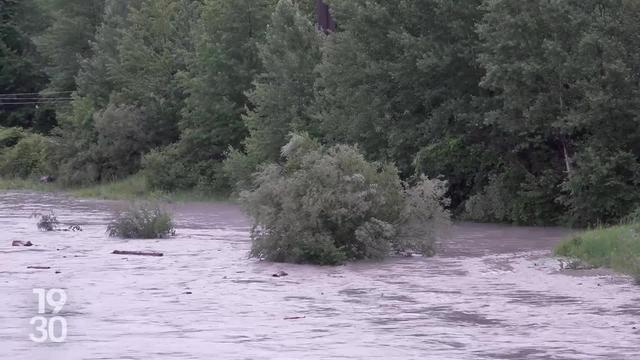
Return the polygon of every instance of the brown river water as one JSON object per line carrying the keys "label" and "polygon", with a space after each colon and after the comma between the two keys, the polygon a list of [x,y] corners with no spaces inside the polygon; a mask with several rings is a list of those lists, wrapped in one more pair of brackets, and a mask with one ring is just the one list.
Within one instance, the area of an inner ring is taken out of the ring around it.
{"label": "brown river water", "polygon": [[[436,258],[393,258],[381,263],[359,263],[336,267],[323,267],[267,263],[246,258],[249,249],[248,222],[236,205],[224,203],[168,205],[176,217],[178,236],[164,240],[122,240],[106,238],[105,229],[114,209],[124,208],[124,203],[75,199],[61,195],[2,192],[0,200],[0,360],[127,359],[563,359],[640,359],[640,289],[629,278],[600,270],[560,271],[558,260],[551,257],[550,248],[570,232],[566,229],[513,227],[498,225],[456,224],[450,238],[441,240]],[[57,315],[66,319],[68,332],[65,342],[32,342],[29,337],[35,330],[29,320],[38,315],[38,298],[32,290],[59,288],[67,293],[66,303]],[[80,223],[84,232],[39,232],[31,213],[54,210],[62,223]],[[111,255],[112,250],[151,250],[163,252],[165,257]],[[34,247],[11,247],[12,240],[33,241]],[[277,278],[271,274],[283,269],[290,276]],[[28,269],[27,266],[47,266],[51,269]]]}

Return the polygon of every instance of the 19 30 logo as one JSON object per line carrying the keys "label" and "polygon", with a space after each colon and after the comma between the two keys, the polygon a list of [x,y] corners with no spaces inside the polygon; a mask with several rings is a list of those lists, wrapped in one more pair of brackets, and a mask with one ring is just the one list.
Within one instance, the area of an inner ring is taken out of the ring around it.
{"label": "19 30 logo", "polygon": [[40,289],[33,289],[33,293],[38,297],[38,316],[31,317],[30,324],[34,327],[34,331],[29,335],[31,340],[38,343],[41,343],[49,341],[59,343],[65,341],[67,336],[67,324],[66,319],[60,316],[51,316],[47,317],[47,309],[51,310],[49,315],[58,315],[67,301],[67,296],[65,290],[61,289]]}

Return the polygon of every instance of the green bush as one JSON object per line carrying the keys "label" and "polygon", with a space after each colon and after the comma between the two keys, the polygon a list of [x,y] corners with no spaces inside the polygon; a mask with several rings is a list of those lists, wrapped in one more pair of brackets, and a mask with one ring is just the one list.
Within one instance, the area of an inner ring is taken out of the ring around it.
{"label": "green bush", "polygon": [[22,128],[12,127],[7,128],[3,127],[0,127],[0,151],[5,148],[12,147],[17,144],[20,140],[26,136],[25,132]]}
{"label": "green bush", "polygon": [[253,242],[251,256],[271,261],[282,262],[325,264],[337,264],[346,261],[364,259],[381,259],[393,252],[416,252],[427,256],[434,254],[434,242],[449,226],[449,215],[444,207],[449,203],[444,197],[447,184],[438,180],[421,179],[416,186],[410,187],[399,179],[397,168],[391,165],[368,162],[356,147],[341,145],[325,149],[305,135],[293,135],[289,143],[283,147],[282,154],[285,161],[282,165],[273,164],[264,166],[255,175],[254,188],[241,192],[241,202],[254,223],[251,233]]}
{"label": "green bush", "polygon": [[133,106],[109,104],[106,109],[94,114],[94,124],[97,135],[97,151],[100,161],[100,181],[120,179],[133,174],[139,171],[143,154],[151,148],[151,139],[144,126],[144,122],[147,115],[140,109]]}
{"label": "green bush", "polygon": [[87,98],[80,98],[73,102],[74,110],[61,119],[61,127],[55,130],[56,147],[54,153],[58,167],[58,177],[61,183],[67,186],[90,185],[97,183],[109,182],[127,177],[139,171],[143,154],[149,150],[152,145],[148,132],[143,125],[147,116],[142,110],[134,106],[110,104],[103,110],[97,112]]}
{"label": "green bush", "polygon": [[514,165],[503,173],[489,177],[488,183],[481,192],[474,194],[466,201],[464,217],[472,221],[541,225],[552,225],[560,222],[557,215],[565,209],[555,200],[557,187],[561,181],[560,177],[555,176],[553,170],[545,171],[539,176],[535,176]]}
{"label": "green bush", "polygon": [[226,155],[223,168],[225,175],[229,178],[231,183],[236,191],[242,191],[251,188],[252,184],[252,178],[253,174],[257,169],[260,161],[250,154],[246,154],[236,149],[231,149]]}
{"label": "green bush", "polygon": [[60,116],[60,126],[52,131],[55,145],[51,154],[57,165],[57,179],[63,186],[73,186],[93,184],[101,180],[101,157],[97,148],[98,136],[94,127],[96,110],[91,99],[81,97],[74,100],[71,111]]}
{"label": "green bush", "polygon": [[49,232],[54,231],[58,228],[59,222],[54,212],[51,211],[47,214],[32,214],[36,217],[40,217],[37,223],[37,228],[41,231],[45,231]]}
{"label": "green bush", "polygon": [[192,173],[182,162],[176,146],[172,145],[164,149],[158,150],[153,150],[144,156],[143,163],[143,173],[146,179],[150,189],[165,191],[170,192],[179,189],[189,189],[195,186],[196,182]]}
{"label": "green bush", "polygon": [[14,146],[0,149],[0,174],[4,177],[26,178],[32,176],[40,176],[50,174],[51,168],[51,164],[49,155],[51,146],[51,140],[39,134],[25,134]]}
{"label": "green bush", "polygon": [[132,206],[126,211],[118,214],[114,220],[107,226],[107,232],[110,237],[116,237],[130,239],[149,239],[164,238],[175,235],[175,227],[171,215],[166,211],[157,206],[148,206],[143,205],[139,206]]}
{"label": "green bush", "polygon": [[226,193],[229,187],[227,178],[224,172],[222,160],[214,159],[198,159],[193,155],[187,155],[184,147],[179,142],[162,149],[156,149],[146,154],[143,160],[143,172],[148,181],[149,189],[170,192],[194,189],[205,194],[209,193],[222,194]]}
{"label": "green bush", "polygon": [[596,226],[602,224],[614,224],[631,212],[640,205],[640,164],[636,156],[630,153],[621,151],[610,151],[589,147],[576,156],[576,165],[572,174],[564,184],[563,188],[568,195],[562,198],[569,209],[569,219],[571,223],[581,226]]}

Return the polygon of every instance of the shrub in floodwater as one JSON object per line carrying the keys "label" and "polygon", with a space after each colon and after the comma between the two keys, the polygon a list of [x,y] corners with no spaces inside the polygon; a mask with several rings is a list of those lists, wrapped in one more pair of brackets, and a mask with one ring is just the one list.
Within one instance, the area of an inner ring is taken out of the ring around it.
{"label": "shrub in floodwater", "polygon": [[34,213],[31,217],[40,217],[37,224],[37,228],[41,231],[54,231],[58,229],[59,222],[54,212],[50,210],[49,214],[44,214]]}
{"label": "shrub in floodwater", "polygon": [[166,211],[157,206],[132,206],[126,211],[118,214],[114,220],[107,226],[107,232],[110,237],[128,238],[147,239],[164,238],[175,235],[175,227],[171,215]]}
{"label": "shrub in floodwater", "polygon": [[241,201],[245,210],[253,219],[251,256],[271,261],[284,262],[326,264],[337,264],[348,260],[369,259],[380,259],[394,252],[415,252],[427,255],[433,255],[435,241],[450,225],[448,212],[443,208],[447,203],[445,182],[423,178],[412,188],[401,181],[394,165],[368,162],[356,147],[340,145],[329,148],[321,146],[306,135],[292,135],[290,142],[281,150],[286,163],[282,165],[267,165],[255,174],[253,189],[241,192]]}

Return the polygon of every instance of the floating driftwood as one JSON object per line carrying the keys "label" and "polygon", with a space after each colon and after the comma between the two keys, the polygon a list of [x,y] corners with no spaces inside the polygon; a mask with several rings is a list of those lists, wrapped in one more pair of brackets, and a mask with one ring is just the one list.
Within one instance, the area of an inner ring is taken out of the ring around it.
{"label": "floating driftwood", "polygon": [[47,266],[27,266],[28,269],[33,269],[44,270],[51,269],[51,267]]}
{"label": "floating driftwood", "polygon": [[155,252],[131,251],[125,251],[115,250],[111,253],[113,254],[120,255],[127,255],[144,256],[148,256],[161,257],[165,255],[163,253]]}
{"label": "floating driftwood", "polygon": [[287,273],[283,271],[279,271],[271,276],[276,277],[283,277],[288,276],[288,273]]}
{"label": "floating driftwood", "polygon": [[29,241],[23,242],[25,241],[22,241],[16,240],[12,242],[12,246],[21,246],[30,247],[34,245]]}

